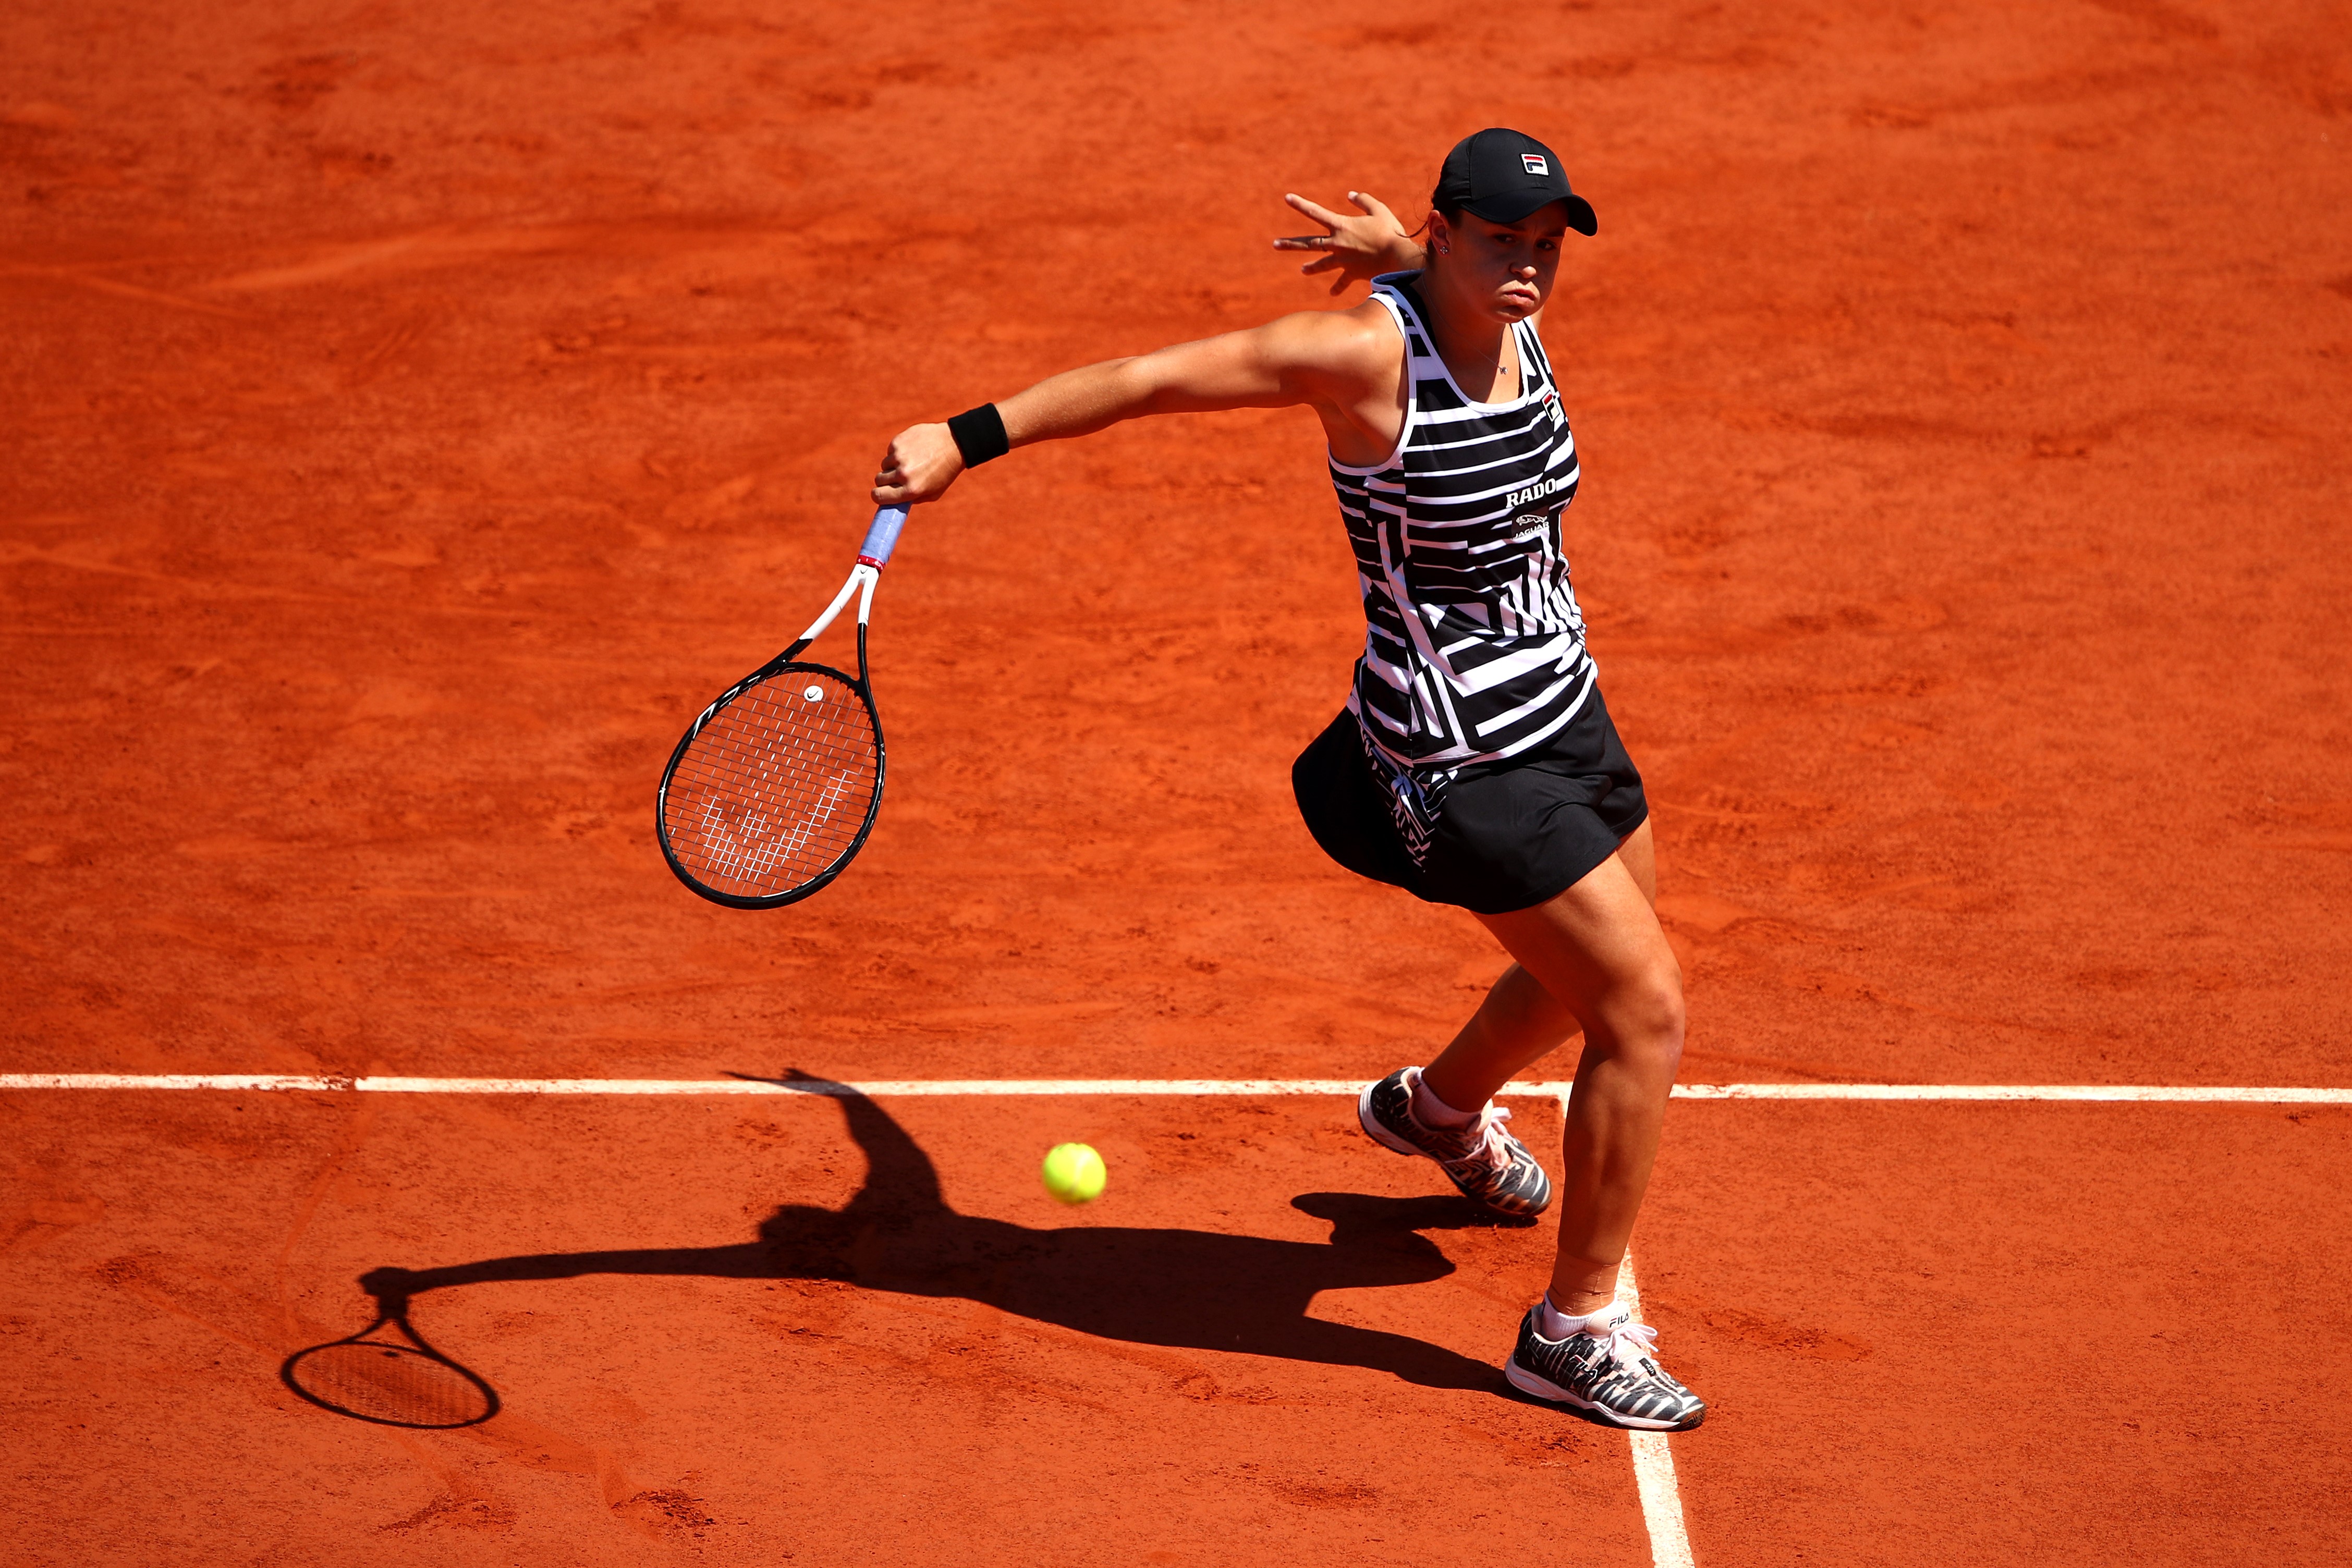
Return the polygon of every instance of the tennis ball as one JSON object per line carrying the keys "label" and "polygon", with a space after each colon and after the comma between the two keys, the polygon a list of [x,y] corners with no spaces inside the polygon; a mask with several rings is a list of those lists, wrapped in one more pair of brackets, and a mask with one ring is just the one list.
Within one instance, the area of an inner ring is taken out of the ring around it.
{"label": "tennis ball", "polygon": [[1090,1145],[1069,1142],[1055,1146],[1045,1157],[1040,1176],[1048,1193],[1061,1203],[1075,1205],[1090,1202],[1103,1192],[1107,1179],[1107,1169],[1101,1157]]}

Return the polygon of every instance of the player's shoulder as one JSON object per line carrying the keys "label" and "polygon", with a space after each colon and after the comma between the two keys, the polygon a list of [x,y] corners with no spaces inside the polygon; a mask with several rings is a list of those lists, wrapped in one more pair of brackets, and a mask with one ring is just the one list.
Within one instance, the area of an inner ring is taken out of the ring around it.
{"label": "player's shoulder", "polygon": [[1401,341],[1394,318],[1376,299],[1369,298],[1341,309],[1304,311],[1285,316],[1270,325],[1285,340],[1291,358],[1332,372],[1375,372],[1395,361]]}

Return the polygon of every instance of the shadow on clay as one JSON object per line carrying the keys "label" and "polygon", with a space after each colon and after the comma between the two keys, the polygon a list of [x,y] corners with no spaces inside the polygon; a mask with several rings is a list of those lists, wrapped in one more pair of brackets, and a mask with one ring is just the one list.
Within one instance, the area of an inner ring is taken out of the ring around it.
{"label": "shadow on clay", "polygon": [[384,1315],[401,1319],[413,1296],[465,1285],[609,1275],[762,1280],[824,1279],[902,1295],[965,1300],[1108,1340],[1172,1348],[1223,1351],[1385,1372],[1422,1387],[1503,1392],[1498,1369],[1412,1337],[1310,1318],[1306,1310],[1318,1291],[1428,1282],[1453,1273],[1454,1266],[1422,1231],[1493,1227],[1496,1221],[1457,1196],[1399,1198],[1338,1193],[1301,1194],[1292,1206],[1333,1226],[1329,1241],[1318,1244],[1178,1228],[1095,1227],[1040,1228],[958,1213],[945,1203],[929,1157],[878,1104],[845,1086],[795,1072],[772,1081],[836,1099],[868,1165],[865,1184],[841,1210],[787,1204],[761,1224],[756,1240],[726,1246],[549,1253],[492,1259],[426,1270],[375,1269],[360,1279]]}

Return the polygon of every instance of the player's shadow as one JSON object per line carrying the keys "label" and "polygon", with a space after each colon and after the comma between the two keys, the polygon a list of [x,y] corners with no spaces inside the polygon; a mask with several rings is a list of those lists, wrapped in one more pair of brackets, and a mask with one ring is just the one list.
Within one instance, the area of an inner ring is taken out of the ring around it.
{"label": "player's shadow", "polygon": [[593,1274],[763,1280],[824,1279],[909,1296],[965,1299],[1108,1340],[1174,1348],[1224,1351],[1382,1371],[1424,1387],[1502,1391],[1497,1368],[1416,1338],[1307,1316],[1309,1301],[1320,1291],[1421,1283],[1448,1276],[1454,1267],[1423,1231],[1491,1227],[1496,1222],[1458,1196],[1399,1198],[1338,1193],[1301,1194],[1292,1206],[1333,1226],[1328,1241],[1312,1243],[1183,1228],[1080,1226],[1044,1229],[956,1212],[945,1203],[929,1157],[877,1103],[843,1086],[796,1073],[777,1082],[837,1099],[868,1164],[865,1184],[841,1210],[787,1204],[760,1225],[757,1239],[734,1245],[549,1253],[492,1259],[425,1270],[377,1269],[362,1277],[362,1287],[395,1310],[423,1292],[482,1282],[559,1280]]}

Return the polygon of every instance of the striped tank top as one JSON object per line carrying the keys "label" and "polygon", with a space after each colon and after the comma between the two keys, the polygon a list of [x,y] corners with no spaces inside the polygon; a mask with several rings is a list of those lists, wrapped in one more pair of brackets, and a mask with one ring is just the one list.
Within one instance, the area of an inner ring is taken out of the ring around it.
{"label": "striped tank top", "polygon": [[1408,395],[1398,446],[1383,464],[1358,468],[1331,461],[1330,473],[1359,570],[1368,631],[1348,707],[1358,718],[1367,757],[1386,786],[1402,839],[1418,864],[1456,771],[1535,751],[1566,727],[1588,701],[1595,678],[1562,545],[1561,520],[1580,476],[1573,440],[1538,335],[1528,322],[1512,326],[1519,365],[1519,395],[1503,403],[1480,403],[1465,397],[1433,347],[1411,273],[1375,278],[1373,298],[1392,315],[1405,341]]}

